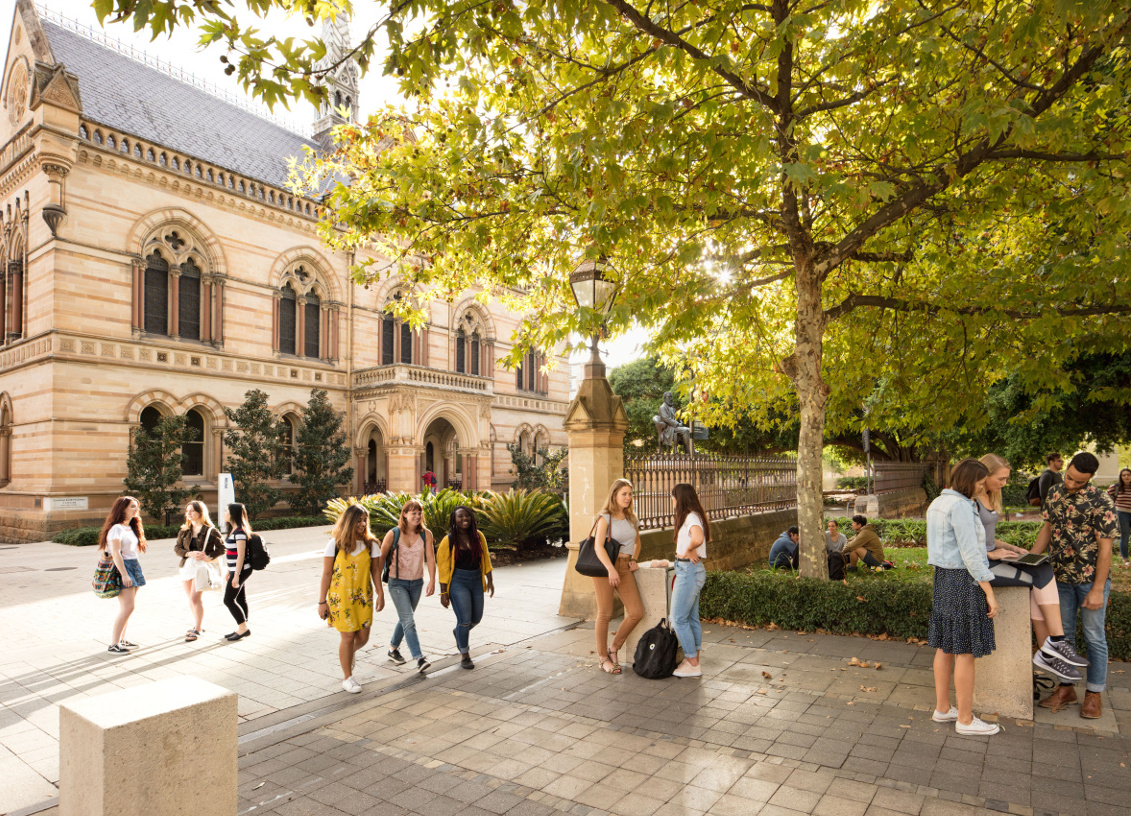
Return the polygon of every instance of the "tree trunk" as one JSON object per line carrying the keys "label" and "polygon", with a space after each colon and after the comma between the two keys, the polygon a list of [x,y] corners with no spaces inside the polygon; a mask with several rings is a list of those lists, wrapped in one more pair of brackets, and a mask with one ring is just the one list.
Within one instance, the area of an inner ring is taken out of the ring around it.
{"label": "tree trunk", "polygon": [[796,282],[798,302],[795,326],[795,352],[783,365],[783,369],[793,382],[800,403],[800,430],[798,446],[797,495],[800,542],[800,568],[802,576],[827,580],[828,576],[824,542],[823,474],[822,456],[824,440],[823,436],[829,390],[821,375],[823,348],[823,335],[826,319],[821,302],[821,284],[814,264],[808,260],[798,264]]}

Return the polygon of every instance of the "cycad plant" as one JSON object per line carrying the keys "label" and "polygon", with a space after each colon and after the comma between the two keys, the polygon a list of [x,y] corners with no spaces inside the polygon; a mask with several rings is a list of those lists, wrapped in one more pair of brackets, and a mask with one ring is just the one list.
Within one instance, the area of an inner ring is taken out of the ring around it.
{"label": "cycad plant", "polygon": [[555,495],[546,492],[511,489],[505,493],[489,493],[483,503],[479,526],[489,541],[504,546],[520,548],[525,544],[540,543],[552,532],[560,528],[566,512],[564,503]]}
{"label": "cycad plant", "polygon": [[375,535],[381,536],[397,525],[403,505],[412,498],[420,501],[423,507],[424,524],[433,534],[437,543],[448,531],[451,513],[459,505],[466,505],[478,514],[482,511],[485,498],[491,494],[470,492],[466,493],[450,488],[445,488],[435,493],[427,492],[421,495],[405,493],[388,493],[335,499],[328,502],[323,514],[334,524],[349,505],[358,504],[366,508],[370,514],[371,528]]}

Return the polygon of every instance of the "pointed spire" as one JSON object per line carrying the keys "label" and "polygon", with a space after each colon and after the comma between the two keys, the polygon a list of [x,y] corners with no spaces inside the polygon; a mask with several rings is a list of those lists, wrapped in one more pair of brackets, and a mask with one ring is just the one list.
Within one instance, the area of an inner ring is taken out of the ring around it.
{"label": "pointed spire", "polygon": [[342,116],[342,108],[349,110],[349,120],[356,121],[358,105],[360,72],[357,63],[352,57],[343,62],[351,47],[349,27],[350,19],[349,14],[342,14],[323,22],[322,37],[327,49],[326,57],[318,63],[318,68],[331,70],[322,81],[328,92],[328,97],[318,111],[314,125],[314,138],[327,150],[332,149],[332,129],[336,126],[346,123],[347,119]]}

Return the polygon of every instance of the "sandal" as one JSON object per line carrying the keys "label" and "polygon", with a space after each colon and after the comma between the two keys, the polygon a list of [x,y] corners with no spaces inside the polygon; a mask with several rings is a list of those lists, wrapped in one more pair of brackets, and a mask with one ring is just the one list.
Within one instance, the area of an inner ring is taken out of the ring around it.
{"label": "sandal", "polygon": [[612,648],[609,652],[609,659],[615,664],[619,666],[620,665],[617,653],[620,650],[617,648]]}
{"label": "sandal", "polygon": [[608,658],[605,658],[601,664],[601,670],[609,674],[618,675],[622,673],[621,667]]}
{"label": "sandal", "polygon": [[195,629],[189,629],[185,636],[185,642],[191,642],[196,640],[200,637],[201,632]]}

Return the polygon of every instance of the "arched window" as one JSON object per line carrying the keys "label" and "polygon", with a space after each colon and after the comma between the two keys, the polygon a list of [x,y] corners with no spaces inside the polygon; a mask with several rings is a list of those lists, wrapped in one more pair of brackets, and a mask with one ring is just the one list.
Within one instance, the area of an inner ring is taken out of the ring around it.
{"label": "arched window", "polygon": [[133,153],[136,158],[142,158],[142,149],[140,144],[135,143],[133,150]]}
{"label": "arched window", "polygon": [[120,152],[128,155],[130,151],[130,147],[128,139],[123,138],[120,143]]}
{"label": "arched window", "polygon": [[10,250],[10,259],[6,263],[0,258],[0,345],[11,343],[20,340],[24,335],[24,309],[25,288],[22,237]]}
{"label": "arched window", "polygon": [[294,443],[296,432],[296,419],[290,414],[283,416],[280,426],[279,454],[284,474],[291,474],[293,470]]}
{"label": "arched window", "polygon": [[204,476],[205,429],[206,425],[204,416],[199,409],[189,409],[185,416],[186,440],[182,445],[183,463],[183,476]]}
{"label": "arched window", "polygon": [[162,152],[159,157],[158,162],[161,167],[166,167],[168,164],[168,158],[166,153]]}
{"label": "arched window", "polygon": [[143,409],[140,414],[139,421],[141,428],[147,432],[153,432],[162,418],[162,414],[159,409],[152,405]]}
{"label": "arched window", "polygon": [[172,166],[174,170],[179,171],[181,170],[181,163],[179,157],[174,156],[172,162]]}
{"label": "arched window", "polygon": [[541,370],[545,360],[544,355],[535,350],[530,350],[523,357],[520,363],[516,368],[516,387],[521,390],[545,394],[545,390],[542,386],[543,376]]}
{"label": "arched window", "polygon": [[456,373],[467,373],[466,356],[466,334],[462,328],[456,331],[455,363]]}
{"label": "arched window", "polygon": [[169,265],[159,252],[155,251],[146,258],[146,266],[144,274],[144,330],[148,333],[163,335],[168,335],[169,283]]}
{"label": "arched window", "polygon": [[191,257],[181,265],[181,275],[179,283],[178,324],[178,335],[184,339],[201,340],[201,271]]}
{"label": "arched window", "polygon": [[150,162],[155,162],[156,160],[155,154],[152,148],[149,148],[146,153],[146,160]]}
{"label": "arched window", "polygon": [[0,394],[0,487],[6,486],[12,480],[12,453],[13,421],[10,398],[8,393]]}
{"label": "arched window", "polygon": [[88,139],[88,130],[84,124],[80,124],[79,133],[80,138],[85,140]]}
{"label": "arched window", "polygon": [[470,362],[470,373],[476,376],[480,376],[480,337],[477,331],[471,335],[469,352]]}
{"label": "arched window", "polygon": [[306,296],[306,302],[304,308],[304,353],[306,357],[316,358],[320,357],[320,334],[321,312],[321,301],[317,293],[311,291]]}
{"label": "arched window", "polygon": [[401,341],[401,349],[400,362],[404,364],[413,364],[413,332],[410,324],[406,322],[402,322],[400,327]]}
{"label": "arched window", "polygon": [[279,305],[279,352],[286,354],[296,355],[297,295],[288,284],[283,289]]}
{"label": "arched window", "polygon": [[116,147],[115,137],[112,135],[108,135],[106,139],[106,146],[111,149],[115,149]]}
{"label": "arched window", "polygon": [[103,136],[99,130],[94,130],[93,140],[96,145],[102,145],[104,141]]}

